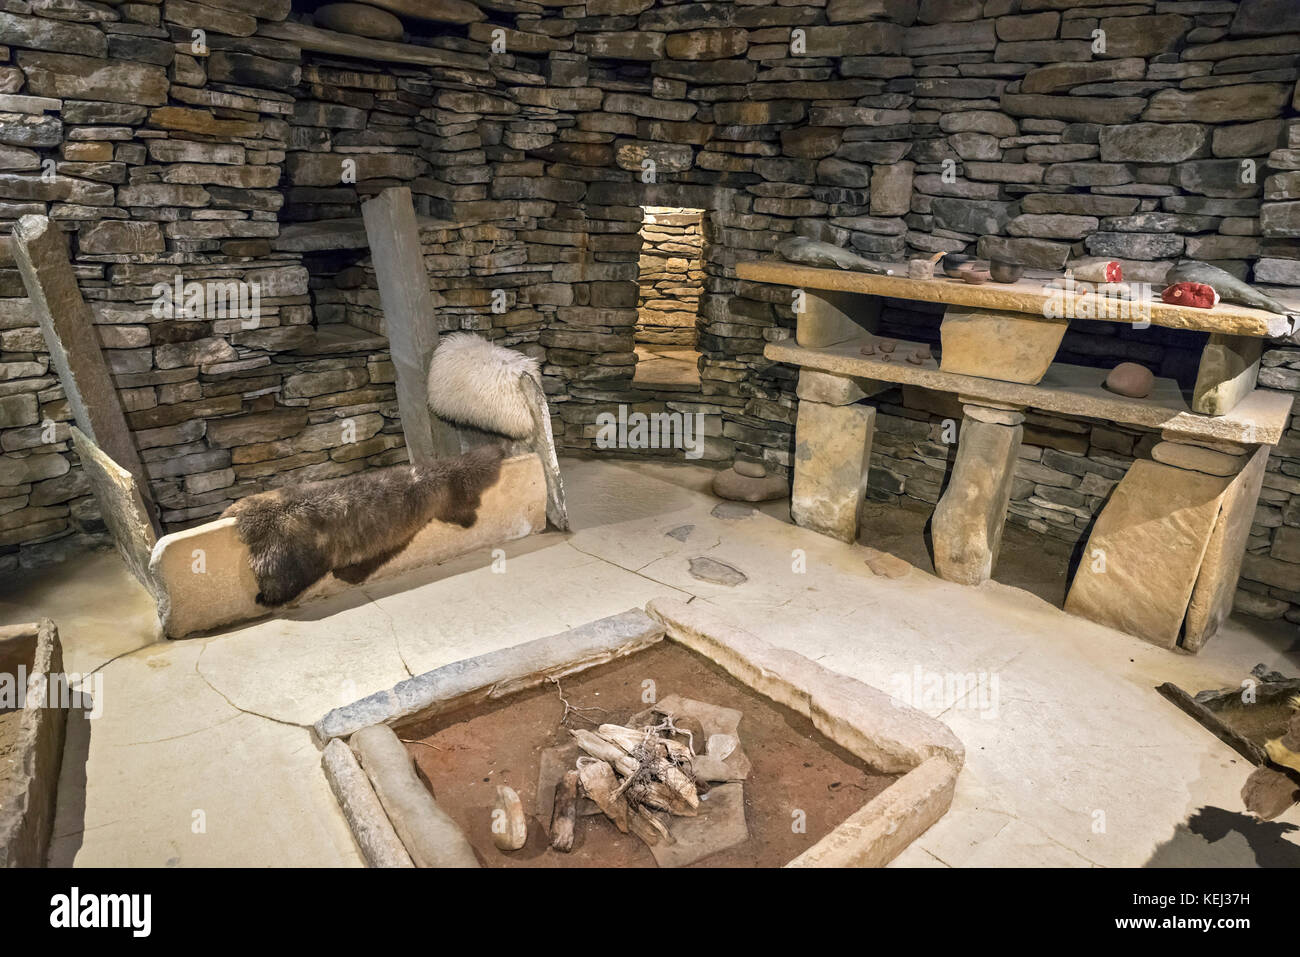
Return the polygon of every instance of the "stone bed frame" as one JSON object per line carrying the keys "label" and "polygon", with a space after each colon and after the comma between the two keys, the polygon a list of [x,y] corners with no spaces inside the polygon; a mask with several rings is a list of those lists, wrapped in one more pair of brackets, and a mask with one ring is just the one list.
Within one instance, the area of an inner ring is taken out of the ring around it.
{"label": "stone bed frame", "polygon": [[[63,656],[57,628],[49,618],[27,624],[0,626],[0,666],[8,667],[31,662],[27,677],[28,698],[36,694],[44,701],[36,707],[23,707],[15,750],[17,769],[12,779],[0,788],[0,867],[44,867],[54,821],[58,783],[62,762],[68,713],[58,682],[63,680]],[[61,695],[56,707],[46,707],[49,692],[52,688]]]}
{"label": "stone bed frame", "polygon": [[786,867],[884,866],[948,810],[965,754],[961,743],[945,725],[879,691],[739,629],[702,603],[657,598],[647,605],[561,633],[447,665],[326,713],[313,727],[324,748],[322,766],[366,861],[372,866],[473,866],[466,840],[415,775],[410,758],[394,753],[395,729],[481,703],[506,699],[512,694],[631,655],[665,639],[674,641],[714,662],[751,689],[811,720],[819,732],[876,770],[902,776]]}
{"label": "stone bed frame", "polygon": [[[176,638],[273,614],[274,610],[256,603],[258,587],[249,562],[248,548],[239,540],[235,518],[223,518],[161,537],[152,548],[147,585],[153,591],[165,635]],[[498,482],[484,492],[475,522],[469,529],[432,519],[398,555],[377,570],[366,583],[385,579],[412,569],[442,562],[480,547],[496,545],[546,529],[547,485],[541,457],[534,452],[505,459]],[[294,605],[353,587],[329,573],[295,600]]]}
{"label": "stone bed frame", "polygon": [[[1153,302],[1149,321],[1173,329],[1209,332],[1190,407],[1174,380],[1156,379],[1150,396],[1136,400],[1104,389],[1101,370],[1051,361],[1069,322],[1045,319],[1048,294],[1036,279],[988,287],[945,278],[920,280],[772,262],[750,262],[736,267],[741,278],[794,287],[805,292],[805,308],[798,313],[795,341],[768,343],[765,357],[800,368],[791,512],[795,523],[848,542],[855,542],[867,485],[876,410],[859,402],[899,383],[958,395],[964,412],[950,480],[935,509],[931,526],[936,574],[948,580],[975,586],[990,578],[998,556],[1027,409],[1033,408],[1162,430],[1150,461],[1140,460],[1129,469],[1098,516],[1067,594],[1065,610],[1169,648],[1198,652],[1230,613],[1269,453],[1285,434],[1293,397],[1255,387],[1262,337],[1288,334],[1293,326],[1289,318],[1226,303],[1210,311]],[[937,363],[926,344],[898,340],[892,355],[862,355],[861,346],[872,340],[883,296],[949,304],[940,330],[945,352]],[[1066,314],[1133,323],[1108,296],[1063,295]]]}

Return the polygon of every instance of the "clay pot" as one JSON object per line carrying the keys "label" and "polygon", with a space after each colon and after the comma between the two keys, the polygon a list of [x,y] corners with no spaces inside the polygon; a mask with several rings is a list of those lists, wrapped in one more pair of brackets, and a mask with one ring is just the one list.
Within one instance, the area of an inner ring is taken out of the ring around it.
{"label": "clay pot", "polygon": [[990,270],[975,263],[971,262],[964,265],[958,269],[958,276],[965,282],[969,284],[981,284],[989,280],[990,276]]}
{"label": "clay pot", "polygon": [[928,280],[933,278],[933,273],[934,263],[927,259],[911,259],[908,264],[908,275],[910,279],[917,280]]}
{"label": "clay pot", "polygon": [[1024,275],[1024,265],[995,259],[990,263],[990,273],[993,280],[1000,283],[1014,283]]}
{"label": "clay pot", "polygon": [[975,258],[968,256],[955,253],[948,253],[941,260],[943,270],[945,274],[951,278],[962,278],[960,274],[960,269],[965,265],[973,262]]}

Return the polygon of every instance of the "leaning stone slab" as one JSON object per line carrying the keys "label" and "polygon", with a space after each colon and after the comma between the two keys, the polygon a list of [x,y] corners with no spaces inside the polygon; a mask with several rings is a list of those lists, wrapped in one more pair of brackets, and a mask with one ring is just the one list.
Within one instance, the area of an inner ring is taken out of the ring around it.
{"label": "leaning stone slab", "polygon": [[157,540],[148,510],[132,475],[109,457],[79,429],[73,425],[70,431],[83,472],[87,477],[103,518],[113,536],[118,551],[130,571],[151,593],[157,595],[157,586],[149,571],[150,556]]}
{"label": "leaning stone slab", "polygon": [[325,747],[322,757],[322,765],[328,782],[368,865],[377,868],[409,868],[414,866],[412,861],[351,749],[340,739],[334,739]]}
{"label": "leaning stone slab", "polygon": [[962,423],[955,462],[948,485],[935,510],[932,522],[935,573],[947,580],[973,586],[988,580],[996,563],[1005,522],[1023,430],[1021,425],[1004,425],[966,416]]}
{"label": "leaning stone slab", "polygon": [[499,699],[551,679],[580,672],[652,645],[663,638],[663,628],[637,608],[601,619],[561,633],[450,664],[403,681],[393,687],[328,712],[313,726],[320,741],[345,736],[371,724],[404,725],[476,703]]}
{"label": "leaning stone slab", "polygon": [[68,255],[66,241],[60,230],[46,216],[22,216],[14,230],[12,248],[37,320],[78,428],[119,465],[133,476],[151,525],[157,533],[147,475],[143,468],[95,330],[91,309],[82,297]]}
{"label": "leaning stone slab", "polygon": [[[165,635],[175,638],[265,616],[274,612],[255,601],[258,590],[246,546],[240,541],[234,518],[224,518],[162,537],[155,545],[149,563],[150,574],[159,585],[158,608]],[[405,549],[375,573],[372,582],[418,567],[439,563],[475,549],[523,537],[545,529],[546,484],[538,455],[526,454],[504,460],[498,482],[483,494],[476,522],[468,529],[434,520],[419,531]],[[299,603],[352,587],[329,574],[299,597]]]}
{"label": "leaning stone slab", "polygon": [[796,424],[794,472],[791,513],[796,524],[851,543],[856,539],[866,487],[876,410],[865,405],[833,406],[813,401],[800,401]]}
{"label": "leaning stone slab", "polygon": [[1065,610],[1170,649],[1176,645],[1229,480],[1140,459],[1131,466],[1096,521],[1065,602]]}
{"label": "leaning stone slab", "polygon": [[[66,729],[68,706],[63,694],[63,655],[55,623],[45,619],[29,624],[0,626],[0,675],[16,689],[19,667],[26,676],[26,699],[19,710],[0,715],[0,720],[17,723],[12,745],[0,757],[0,867],[44,867],[53,824]],[[47,707],[53,690],[55,707]]]}
{"label": "leaning stone slab", "polygon": [[1037,318],[1024,313],[959,307],[946,310],[941,326],[942,356],[940,366],[942,371],[1035,385],[1042,379],[1056,354],[1068,325],[1068,320]]}
{"label": "leaning stone slab", "polygon": [[416,867],[453,868],[475,868],[479,866],[474,850],[454,820],[438,806],[431,792],[417,776],[410,756],[394,731],[388,726],[380,724],[363,729],[352,735],[350,743],[396,833]]}
{"label": "leaning stone slab", "polygon": [[1250,533],[1271,447],[1261,445],[1232,480],[1222,499],[1222,503],[1189,602],[1181,646],[1192,653],[1198,652],[1215,633],[1232,610],[1237,583]]}

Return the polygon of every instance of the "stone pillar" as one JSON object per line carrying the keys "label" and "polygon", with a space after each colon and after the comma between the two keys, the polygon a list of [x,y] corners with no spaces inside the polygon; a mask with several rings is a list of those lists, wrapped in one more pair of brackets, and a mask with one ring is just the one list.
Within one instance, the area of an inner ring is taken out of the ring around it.
{"label": "stone pillar", "polygon": [[989,579],[998,556],[1023,430],[1023,413],[1014,409],[1001,409],[965,403],[956,459],[947,487],[935,510],[931,526],[936,573],[944,579],[964,584],[976,585]]}
{"label": "stone pillar", "polygon": [[[800,401],[795,436],[794,476],[792,490],[791,514],[795,523],[849,543],[856,540],[866,488],[876,410],[871,406],[846,404],[837,405],[804,399]],[[840,386],[844,398],[853,392],[848,385]],[[801,391],[806,373],[801,371]]]}

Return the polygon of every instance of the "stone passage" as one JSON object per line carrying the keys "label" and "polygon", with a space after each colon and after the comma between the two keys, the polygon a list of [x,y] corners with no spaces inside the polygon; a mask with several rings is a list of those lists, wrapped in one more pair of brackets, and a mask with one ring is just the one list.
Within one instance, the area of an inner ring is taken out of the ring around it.
{"label": "stone passage", "polygon": [[695,347],[697,340],[696,322],[703,271],[701,260],[703,210],[668,207],[646,206],[640,235],[643,242],[640,258],[638,316],[635,339],[638,345],[671,345]]}

